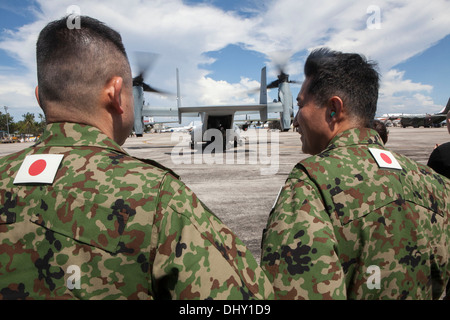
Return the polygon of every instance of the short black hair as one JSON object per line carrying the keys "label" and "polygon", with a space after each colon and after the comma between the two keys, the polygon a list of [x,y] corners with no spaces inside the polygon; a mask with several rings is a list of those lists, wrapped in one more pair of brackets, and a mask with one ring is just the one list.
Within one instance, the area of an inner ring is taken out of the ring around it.
{"label": "short black hair", "polygon": [[121,76],[128,85],[131,81],[131,73],[127,55],[120,34],[98,20],[87,16],[80,16],[81,28],[68,28],[69,15],[61,19],[51,22],[40,32],[36,47],[37,71],[40,104],[45,113],[45,107],[48,102],[55,102],[65,106],[78,107],[83,107],[96,102],[92,100],[96,91],[114,76]]}
{"label": "short black hair", "polygon": [[362,121],[362,125],[369,128],[376,114],[379,86],[379,75],[376,69],[377,65],[375,62],[369,61],[362,55],[354,53],[344,53],[331,50],[327,48],[320,48],[311,52],[305,63],[304,70],[305,77],[310,79],[309,85],[307,89],[307,94],[310,94],[318,104],[323,105],[335,94],[340,97],[352,115]]}

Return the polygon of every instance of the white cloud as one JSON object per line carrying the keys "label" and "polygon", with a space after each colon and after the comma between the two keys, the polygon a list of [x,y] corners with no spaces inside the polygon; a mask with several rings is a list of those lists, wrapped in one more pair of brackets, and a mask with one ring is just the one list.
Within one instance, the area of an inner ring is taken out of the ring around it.
{"label": "white cloud", "polygon": [[387,96],[395,95],[395,94],[403,92],[404,93],[408,93],[424,91],[428,93],[432,92],[432,86],[419,83],[415,83],[408,79],[404,80],[404,72],[395,69],[391,69],[391,70],[384,74],[384,76],[382,80],[381,93]]}
{"label": "white cloud", "polygon": [[[275,2],[262,14],[253,34],[254,38],[249,40],[252,49],[267,53],[278,48],[285,50],[299,51],[324,46],[341,51],[362,53],[370,59],[377,61],[382,75],[379,110],[404,109],[408,112],[425,112],[431,108],[437,108],[430,95],[433,88],[428,84],[416,83],[404,78],[404,72],[394,69],[396,65],[426,50],[449,34],[450,22],[446,14],[450,9],[450,2],[443,0],[427,1],[429,0],[363,1],[337,1],[315,0],[307,1],[281,0]],[[376,18],[380,23],[380,29],[369,28]],[[374,5],[379,11],[369,10]],[[293,61],[297,66],[300,61]],[[296,73],[301,75],[299,68]],[[379,12],[381,16],[374,16]]]}
{"label": "white cloud", "polygon": [[[380,0],[346,1],[312,0],[299,1],[295,0],[281,0],[271,2],[270,6],[255,20],[256,24],[246,43],[254,50],[266,53],[273,51],[284,50],[299,51],[320,46],[328,46],[335,50],[360,52],[371,58],[379,61],[383,70],[387,70],[399,63],[425,50],[448,34],[450,29],[450,22],[445,13],[450,11],[450,2],[445,0],[419,0],[411,1],[407,0],[385,1]],[[372,6],[379,7],[381,29],[371,29],[367,27],[375,13],[367,10]]]}
{"label": "white cloud", "polygon": [[[239,17],[231,13],[226,13],[216,8],[207,6],[186,6],[181,0],[149,1],[145,2],[134,0],[125,2],[117,0],[95,2],[86,0],[77,2],[82,15],[90,15],[104,22],[120,32],[131,60],[133,56],[133,51],[143,51],[154,52],[160,55],[152,70],[148,73],[149,79],[145,79],[153,86],[172,91],[176,88],[175,79],[175,68],[178,66],[187,83],[198,83],[208,72],[201,69],[197,65],[204,63],[212,63],[212,60],[204,55],[205,52],[220,49],[230,43],[237,42],[251,27],[251,21]],[[46,23],[64,16],[68,7],[72,5],[73,1],[40,0],[40,11],[36,13],[36,22],[24,26],[17,30],[4,33],[0,43],[0,47],[14,57],[29,70],[31,75],[36,69],[35,54],[35,44],[39,33]],[[27,74],[22,79],[23,85],[19,91],[25,90],[23,87],[35,88],[36,83],[36,76],[31,77]],[[186,85],[193,91],[184,91],[195,97],[203,96],[201,88],[205,90],[211,88],[197,85],[193,86]],[[21,104],[10,102],[11,106],[36,105],[32,94],[29,100],[21,99]],[[159,97],[153,101],[167,105],[174,103],[169,99]],[[0,87],[11,88],[6,79],[0,79]],[[191,103],[198,104],[198,100]],[[182,83],[182,89],[186,86]]]}
{"label": "white cloud", "polygon": [[[14,78],[2,76],[0,76],[0,82],[4,84],[0,87],[0,96],[9,95],[20,95],[26,97],[31,97],[33,92],[34,92],[34,87],[30,86],[26,83],[22,81],[23,79],[19,77]],[[17,97],[11,96],[11,101]]]}
{"label": "white cloud", "polygon": [[380,94],[378,106],[378,114],[391,113],[434,113],[439,111],[440,107],[435,104],[429,95],[432,91],[433,87],[427,84],[415,83],[408,79],[404,79],[404,72],[394,69],[392,69],[385,74],[380,89]]}
{"label": "white cloud", "polygon": [[258,87],[260,82],[243,77],[239,83],[231,84],[225,81],[216,81],[208,77],[202,77],[198,83],[203,93],[199,98],[200,103],[206,105],[221,105],[229,103],[234,104],[253,104],[258,103],[255,98],[249,96],[248,91]]}
{"label": "white cloud", "polygon": [[[360,52],[379,62],[383,82],[380,99],[380,108],[408,108],[413,102],[417,109],[434,107],[431,97],[432,85],[416,83],[404,78],[402,71],[394,69],[396,65],[424,51],[449,33],[450,23],[446,13],[450,12],[450,2],[443,0],[395,0],[336,1],[318,0],[286,0],[268,1],[256,7],[248,19],[231,12],[226,12],[210,5],[187,5],[180,0],[123,1],[115,0],[104,1],[38,0],[41,9],[35,12],[36,21],[13,31],[4,32],[0,41],[0,47],[16,58],[28,70],[22,75],[16,75],[13,82],[9,76],[11,72],[6,68],[1,69],[8,77],[0,77],[0,98],[12,108],[17,107],[28,108],[38,113],[34,99],[35,73],[35,43],[39,32],[46,23],[64,16],[68,7],[75,3],[80,7],[82,15],[90,15],[106,23],[121,33],[131,59],[133,51],[147,51],[161,54],[153,68],[148,74],[148,81],[152,86],[175,92],[175,67],[180,69],[183,105],[235,103],[250,103],[256,98],[242,93],[257,81],[242,78],[238,84],[212,80],[200,65],[212,63],[212,59],[206,56],[206,52],[222,49],[229,44],[239,43],[248,48],[268,55],[276,51],[304,52],[319,46],[328,46],[336,50]],[[379,6],[381,14],[381,29],[370,30],[367,26],[367,21],[370,17],[366,9],[371,5]],[[289,66],[288,72],[297,79],[301,79],[304,57],[297,55]],[[174,105],[176,100],[152,95],[147,98],[152,105]],[[275,70],[269,66],[268,76],[272,77]]]}
{"label": "white cloud", "polygon": [[[443,13],[450,11],[450,3],[444,0],[426,1],[412,1],[402,0],[400,1],[380,1],[379,9],[381,14],[380,29],[373,29],[367,28],[367,20],[371,17],[370,13],[362,16],[364,23],[357,29],[343,28],[330,36],[329,40],[324,44],[340,50],[360,52],[373,59],[379,61],[381,70],[385,71],[425,50],[447,35],[450,28],[450,22]],[[368,4],[373,1],[366,1],[363,3]],[[351,19],[351,15],[346,18]]]}
{"label": "white cloud", "polygon": [[29,75],[24,76],[4,75],[0,75],[0,112],[4,112],[3,106],[8,106],[8,111],[14,119],[16,121],[22,120],[22,115],[28,112],[35,113],[43,113],[41,109],[39,108],[35,98],[34,91],[36,84],[30,79],[35,79],[34,75]]}

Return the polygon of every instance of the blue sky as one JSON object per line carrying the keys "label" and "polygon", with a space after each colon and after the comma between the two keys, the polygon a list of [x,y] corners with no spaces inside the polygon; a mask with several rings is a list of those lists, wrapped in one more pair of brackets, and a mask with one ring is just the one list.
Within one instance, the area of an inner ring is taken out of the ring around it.
{"label": "blue sky", "polygon": [[[175,69],[180,68],[182,102],[184,106],[248,103],[258,103],[257,95],[247,93],[259,85],[261,67],[268,65],[268,83],[276,77],[274,58],[281,55],[291,57],[286,67],[291,79],[303,80],[303,64],[310,50],[322,46],[346,52],[359,52],[378,62],[382,78],[378,114],[388,113],[437,112],[446,104],[450,96],[448,54],[450,50],[450,0],[399,0],[395,1],[381,0],[338,1],[328,0],[134,0],[127,1],[115,0],[102,1],[76,0],[28,0],[24,1],[0,0],[0,112],[6,104],[15,120],[20,120],[27,111],[38,114],[40,110],[34,98],[34,89],[36,85],[35,44],[39,32],[47,22],[65,16],[68,6],[77,5],[82,13],[103,21],[121,33],[134,70],[133,51],[150,51],[159,55],[146,80],[153,86],[175,92]],[[175,106],[174,99],[146,93],[146,101],[152,105]],[[291,89],[295,98],[300,88],[294,85]],[[277,93],[272,89],[268,95],[274,99]],[[379,28],[374,28],[373,22],[379,22]]]}

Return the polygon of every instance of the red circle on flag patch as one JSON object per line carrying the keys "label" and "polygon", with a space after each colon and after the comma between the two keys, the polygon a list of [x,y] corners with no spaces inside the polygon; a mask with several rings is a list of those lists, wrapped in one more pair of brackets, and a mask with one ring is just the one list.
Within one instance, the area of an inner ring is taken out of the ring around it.
{"label": "red circle on flag patch", "polygon": [[37,160],[31,164],[28,170],[29,175],[34,176],[36,176],[42,173],[45,169],[47,164],[45,160],[41,159]]}
{"label": "red circle on flag patch", "polygon": [[380,153],[380,156],[384,162],[385,161],[388,164],[392,164],[392,160],[389,156],[384,153]]}

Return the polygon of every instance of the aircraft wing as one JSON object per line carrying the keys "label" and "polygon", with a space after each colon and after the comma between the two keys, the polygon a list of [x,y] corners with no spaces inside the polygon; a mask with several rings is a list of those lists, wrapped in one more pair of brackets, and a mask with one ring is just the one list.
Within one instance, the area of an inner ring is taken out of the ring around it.
{"label": "aircraft wing", "polygon": [[[281,103],[279,102],[276,102],[272,103],[268,103],[267,106],[267,112],[270,113],[276,113],[283,112],[283,107]],[[255,111],[237,111],[236,114],[236,115],[255,114],[259,112]]]}
{"label": "aircraft wing", "polygon": [[179,112],[178,116],[180,124],[182,120],[182,114],[186,115],[187,114],[191,114],[195,112],[199,114],[202,113],[208,113],[209,115],[220,116],[229,115],[233,115],[237,112],[259,112],[261,118],[266,122],[267,117],[267,113],[268,105],[266,104],[256,104],[252,105],[232,105],[210,106],[206,106],[184,107],[179,107]]}
{"label": "aircraft wing", "polygon": [[156,116],[165,117],[177,117],[178,115],[178,108],[176,107],[164,107],[148,106],[144,106],[142,109],[142,115],[152,117]]}
{"label": "aircraft wing", "polygon": [[259,111],[268,105],[262,104],[256,104],[254,105],[231,105],[209,106],[182,107],[179,108],[179,112],[183,114],[188,113],[201,113],[203,112],[216,115],[226,115],[233,114],[239,111]]}
{"label": "aircraft wing", "polygon": [[237,112],[257,112],[266,107],[268,105],[262,104],[257,104],[253,105],[234,105],[206,106],[184,107],[166,107],[144,106],[142,110],[142,115],[152,117],[156,116],[165,117],[176,117],[180,113],[187,116],[198,116],[199,113],[205,112],[210,114],[219,115],[224,115],[233,114]]}
{"label": "aircraft wing", "polygon": [[220,116],[220,115],[243,114],[259,113],[262,121],[267,121],[267,114],[275,112],[283,112],[283,106],[279,101],[274,103],[263,104],[243,105],[226,105],[206,106],[184,107],[179,107],[179,119],[181,124],[181,114],[188,116],[188,114],[198,113],[207,113],[213,115]]}

